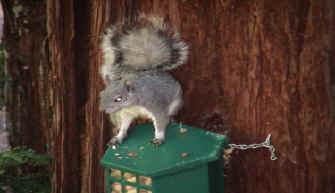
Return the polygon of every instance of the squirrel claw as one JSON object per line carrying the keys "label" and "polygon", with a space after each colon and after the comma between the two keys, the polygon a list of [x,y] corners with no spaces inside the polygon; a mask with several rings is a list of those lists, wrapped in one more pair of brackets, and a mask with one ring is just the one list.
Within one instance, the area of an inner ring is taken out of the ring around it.
{"label": "squirrel claw", "polygon": [[154,146],[158,146],[164,143],[164,140],[162,139],[154,138],[150,143],[154,145]]}
{"label": "squirrel claw", "polygon": [[118,145],[122,144],[122,140],[118,139],[120,138],[114,137],[112,138],[111,138],[109,142],[108,141],[107,146]]}

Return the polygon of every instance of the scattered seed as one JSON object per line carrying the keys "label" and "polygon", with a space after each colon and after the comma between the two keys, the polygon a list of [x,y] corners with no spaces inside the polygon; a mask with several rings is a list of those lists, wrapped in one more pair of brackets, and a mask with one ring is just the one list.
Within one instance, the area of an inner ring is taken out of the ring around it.
{"label": "scattered seed", "polygon": [[187,132],[187,128],[180,128],[180,133],[184,133]]}
{"label": "scattered seed", "polygon": [[130,152],[128,155],[132,157],[137,157],[137,153],[133,152]]}
{"label": "scattered seed", "polygon": [[182,153],[181,156],[183,158],[187,157],[188,156],[190,155],[187,153]]}

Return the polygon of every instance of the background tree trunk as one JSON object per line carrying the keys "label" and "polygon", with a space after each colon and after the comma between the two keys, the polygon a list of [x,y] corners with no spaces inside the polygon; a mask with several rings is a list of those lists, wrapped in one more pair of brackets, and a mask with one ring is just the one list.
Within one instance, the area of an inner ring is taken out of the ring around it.
{"label": "background tree trunk", "polygon": [[3,42],[5,46],[7,61],[6,69],[9,80],[7,81],[6,102],[7,109],[10,111],[10,117],[12,121],[12,136],[15,144],[23,144],[28,145],[40,151],[46,151],[46,140],[48,124],[48,117],[51,115],[48,110],[49,105],[48,100],[48,73],[50,68],[43,48],[46,44],[45,10],[46,4],[42,1],[26,2],[28,1],[9,1],[1,0],[4,11],[4,17],[5,21],[4,26]]}
{"label": "background tree trunk", "polygon": [[27,144],[41,151],[47,150],[53,155],[52,174],[53,192],[104,192],[103,170],[99,163],[105,149],[106,140],[110,137],[110,126],[103,113],[98,111],[98,94],[104,86],[98,70],[102,60],[98,44],[100,35],[108,25],[126,18],[133,19],[140,12],[162,16],[174,26],[191,46],[191,53],[189,63],[173,72],[184,88],[185,106],[178,118],[184,123],[223,133],[222,121],[227,120],[232,124],[232,143],[261,143],[270,132],[279,160],[273,161],[269,160],[270,154],[266,149],[260,149],[240,152],[234,151],[231,169],[226,182],[226,193],[282,192],[293,193],[335,193],[335,173],[334,160],[335,138],[335,54],[335,3],[331,0],[318,1],[288,0],[243,0],[178,1],[131,0],[101,1],[78,0],[23,1],[11,1],[1,0],[5,10],[5,28],[4,41],[8,55],[7,61],[8,73],[12,76],[7,105],[13,121],[15,144]]}

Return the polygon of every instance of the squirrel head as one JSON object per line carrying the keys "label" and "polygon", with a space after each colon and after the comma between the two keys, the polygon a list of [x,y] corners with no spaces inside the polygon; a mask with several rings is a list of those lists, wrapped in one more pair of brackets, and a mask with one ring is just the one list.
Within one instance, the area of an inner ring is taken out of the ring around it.
{"label": "squirrel head", "polygon": [[100,104],[99,109],[102,110],[106,111],[108,113],[113,113],[119,111],[120,109],[128,107],[134,105],[132,104],[137,104],[137,100],[136,96],[135,91],[136,90],[131,80],[121,80],[110,83],[101,93],[100,91]]}

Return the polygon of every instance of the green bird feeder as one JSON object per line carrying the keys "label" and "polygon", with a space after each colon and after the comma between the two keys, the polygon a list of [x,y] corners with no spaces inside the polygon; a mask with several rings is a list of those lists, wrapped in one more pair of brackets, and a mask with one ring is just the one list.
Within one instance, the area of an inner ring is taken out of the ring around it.
{"label": "green bird feeder", "polygon": [[173,124],[169,125],[166,131],[165,143],[156,147],[150,143],[154,136],[154,126],[149,123],[136,126],[129,131],[129,135],[122,145],[116,146],[110,146],[101,160],[101,163],[105,169],[106,181],[106,188],[108,193],[224,193],[223,176],[223,160],[221,155],[223,147],[229,142],[226,136],[214,133],[189,126],[178,124]]}

